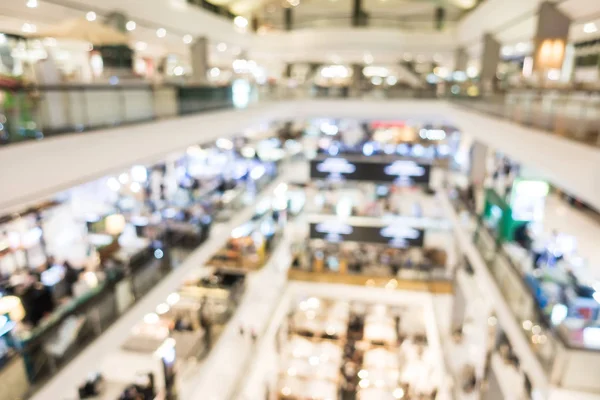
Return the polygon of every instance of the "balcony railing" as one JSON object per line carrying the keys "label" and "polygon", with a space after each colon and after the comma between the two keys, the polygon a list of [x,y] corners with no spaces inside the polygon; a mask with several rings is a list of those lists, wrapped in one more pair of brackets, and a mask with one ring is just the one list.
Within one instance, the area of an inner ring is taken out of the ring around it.
{"label": "balcony railing", "polygon": [[456,103],[471,109],[515,122],[522,125],[542,130],[552,134],[582,143],[595,146],[600,146],[600,94],[593,92],[582,92],[578,91],[562,93],[550,90],[546,91],[520,91],[510,92],[503,96],[491,98],[455,98]]}
{"label": "balcony railing", "polygon": [[36,86],[13,89],[0,89],[0,146],[3,145],[67,133],[80,132],[153,120],[233,106],[231,87],[183,86],[168,85],[156,86],[142,83],[126,85],[80,85]]}
{"label": "balcony railing", "polygon": [[[439,29],[433,19],[419,19],[396,16],[376,15],[378,16],[363,16],[356,21],[349,13],[345,14],[337,14],[313,16],[294,17],[291,27],[292,30],[301,29],[324,28],[345,28],[349,27],[366,28],[396,29],[405,31],[432,32],[442,31],[455,27],[455,22],[450,22],[446,23]],[[271,21],[267,19],[261,22],[266,26],[281,30],[286,30],[284,22],[278,19]],[[358,22],[358,26],[354,25]]]}
{"label": "balcony railing", "polygon": [[[72,85],[27,87],[13,90],[0,89],[0,146],[18,142],[72,132],[79,132],[164,118],[233,106],[231,87],[184,86],[170,85],[155,86],[142,83],[134,85]],[[593,146],[600,146],[600,94],[589,92],[571,92],[559,95],[555,92],[510,92],[504,96],[475,98],[441,94],[430,88],[409,88],[397,86],[358,90],[350,87],[323,87],[315,86],[295,88],[280,87],[261,87],[256,89],[261,100],[279,100],[313,98],[430,99],[446,100],[469,109],[512,121],[553,135]]]}

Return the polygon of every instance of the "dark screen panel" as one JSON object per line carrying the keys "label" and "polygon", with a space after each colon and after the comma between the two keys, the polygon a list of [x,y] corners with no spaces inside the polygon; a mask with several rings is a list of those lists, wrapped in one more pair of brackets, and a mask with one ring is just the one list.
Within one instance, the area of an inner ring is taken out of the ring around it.
{"label": "dark screen panel", "polygon": [[321,239],[332,242],[352,241],[356,242],[375,243],[387,244],[393,247],[423,247],[424,243],[424,230],[398,225],[391,225],[384,227],[352,226],[334,220],[318,223],[310,223],[310,239]]}
{"label": "dark screen panel", "polygon": [[408,160],[400,160],[382,163],[359,160],[354,160],[337,157],[332,157],[328,158],[310,160],[310,175],[311,179],[349,180],[359,181],[392,182],[422,184],[428,184],[430,179],[431,165],[421,164]]}

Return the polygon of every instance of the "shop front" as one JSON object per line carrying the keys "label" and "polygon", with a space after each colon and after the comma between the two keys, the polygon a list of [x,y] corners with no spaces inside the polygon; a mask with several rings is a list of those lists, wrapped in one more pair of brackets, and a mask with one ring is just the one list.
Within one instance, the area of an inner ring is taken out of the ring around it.
{"label": "shop front", "polygon": [[403,220],[399,217],[382,221],[376,218],[350,217],[343,221],[335,220],[332,216],[312,215],[309,219],[308,231],[305,238],[298,239],[294,246],[292,267],[289,272],[289,278],[300,280],[333,282],[399,289],[434,291],[446,292],[451,289],[452,268],[454,264],[454,258],[451,233],[447,230],[418,225],[418,221]]}
{"label": "shop front", "polygon": [[[2,353],[6,359],[0,368],[0,373],[13,374],[14,365],[20,365],[26,380],[14,378],[16,382],[25,382],[13,392],[28,392],[31,387],[53,374],[105,330],[173,269],[172,250],[185,255],[208,239],[215,212],[227,214],[254,199],[257,193],[276,176],[277,167],[273,162],[245,157],[233,148],[212,143],[201,147],[193,147],[183,154],[174,154],[154,165],[136,165],[117,174],[98,179],[57,194],[52,200],[15,214],[0,218],[0,315],[2,319],[2,342],[6,347]],[[230,190],[238,190],[244,194],[242,202],[224,201]]]}

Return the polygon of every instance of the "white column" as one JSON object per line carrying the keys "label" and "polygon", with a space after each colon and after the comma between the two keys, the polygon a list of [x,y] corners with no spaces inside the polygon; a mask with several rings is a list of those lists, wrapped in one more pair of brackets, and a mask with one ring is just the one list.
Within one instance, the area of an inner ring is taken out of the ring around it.
{"label": "white column", "polygon": [[192,70],[192,79],[194,82],[201,83],[206,82],[207,78],[208,66],[208,59],[209,53],[208,40],[204,37],[200,37],[195,40],[190,47],[190,55]]}

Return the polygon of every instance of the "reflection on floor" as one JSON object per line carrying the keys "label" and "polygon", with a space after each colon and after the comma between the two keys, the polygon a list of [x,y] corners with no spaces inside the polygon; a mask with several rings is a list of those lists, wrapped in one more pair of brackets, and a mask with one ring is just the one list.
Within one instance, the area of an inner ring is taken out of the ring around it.
{"label": "reflection on floor", "polygon": [[305,399],[309,398],[354,400],[417,399],[429,400],[435,398],[438,390],[435,378],[435,361],[427,342],[424,321],[419,321],[421,314],[413,309],[362,302],[336,301],[315,297],[297,300],[287,325],[287,335],[281,335],[279,345],[282,358],[278,388],[278,399]]}

